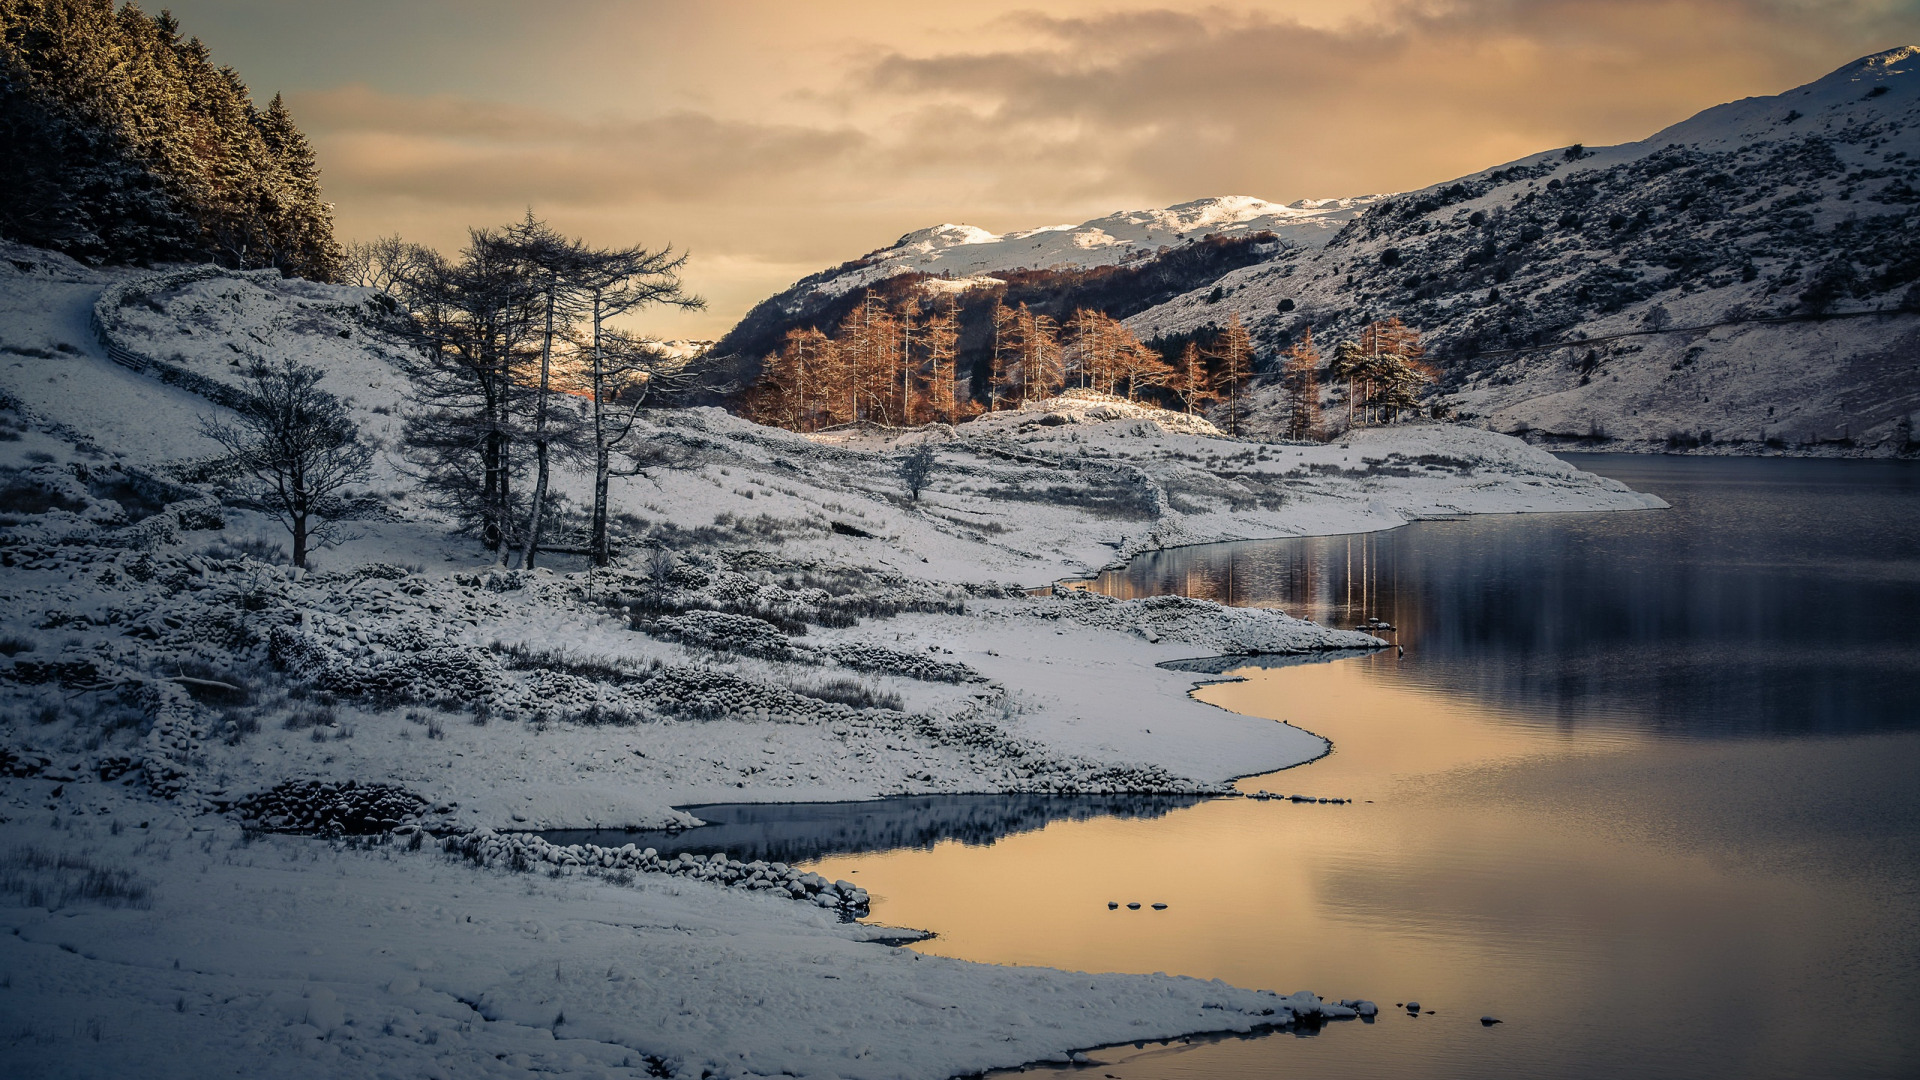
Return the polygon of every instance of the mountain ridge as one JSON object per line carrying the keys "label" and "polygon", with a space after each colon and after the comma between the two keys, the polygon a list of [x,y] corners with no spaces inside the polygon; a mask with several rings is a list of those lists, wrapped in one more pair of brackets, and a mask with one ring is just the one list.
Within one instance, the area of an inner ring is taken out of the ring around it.
{"label": "mountain ridge", "polygon": [[[1297,231],[1248,248],[1245,262],[1181,279],[1184,289],[1126,316],[1141,338],[1181,339],[1219,326],[1234,312],[1250,325],[1267,361],[1311,327],[1321,343],[1354,336],[1369,318],[1398,315],[1425,334],[1443,374],[1435,400],[1470,423],[1620,449],[1715,448],[1722,450],[1911,453],[1920,416],[1920,318],[1920,174],[1920,46],[1900,46],[1859,58],[1802,87],[1713,106],[1632,143],[1554,148],[1414,191],[1344,200],[1309,200],[1288,209],[1246,196],[1196,200],[1159,211],[1122,212],[1073,226],[1009,232],[917,230],[893,245],[808,279],[762,304],[760,331],[802,324],[832,297],[917,274],[961,274],[991,288],[996,272],[1037,269],[1026,253],[1069,254],[1061,269],[1098,272],[1097,259],[1148,251],[1143,241],[1088,242],[1106,224],[1203,208],[1179,243],[1106,266],[1144,267],[1204,238],[1249,239],[1248,223],[1284,220]],[[1275,419],[1286,411],[1276,387],[1258,390],[1256,413]],[[1233,234],[1205,223],[1215,207],[1239,229]],[[1878,309],[1885,317],[1836,320],[1823,317]],[[1275,209],[1298,210],[1292,219],[1260,218]],[[1623,334],[1603,347],[1580,342]]]}

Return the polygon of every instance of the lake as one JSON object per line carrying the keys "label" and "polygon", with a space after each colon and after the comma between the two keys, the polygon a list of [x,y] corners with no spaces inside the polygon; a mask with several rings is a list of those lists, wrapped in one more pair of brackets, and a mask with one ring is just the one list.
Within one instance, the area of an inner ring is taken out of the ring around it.
{"label": "lake", "polygon": [[[1331,738],[1334,752],[1317,762],[1239,782],[1242,790],[1352,799],[1348,805],[1221,799],[1198,802],[1101,800],[890,800],[853,809],[772,811],[777,829],[735,819],[731,851],[766,835],[829,877],[852,877],[874,895],[872,921],[936,930],[917,950],[981,961],[1196,975],[1253,987],[1375,999],[1384,1009],[1377,1023],[1333,1023],[1318,1033],[1100,1049],[1094,1073],[1128,1077],[1908,1077],[1920,1074],[1920,468],[1908,463],[1568,455],[1578,465],[1666,498],[1671,511],[1490,517],[1420,522],[1387,533],[1205,546],[1150,554],[1093,584],[1118,596],[1179,592],[1350,626],[1371,617],[1393,624],[1400,648],[1321,662],[1249,663],[1205,680],[1199,698],[1250,717],[1295,724]],[[1109,901],[1169,905],[1110,911]]]}

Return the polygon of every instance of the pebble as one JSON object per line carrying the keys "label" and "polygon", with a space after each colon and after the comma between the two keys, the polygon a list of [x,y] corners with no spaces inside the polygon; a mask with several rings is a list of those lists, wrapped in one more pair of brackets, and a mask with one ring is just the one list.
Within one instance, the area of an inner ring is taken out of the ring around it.
{"label": "pebble", "polygon": [[1490,1015],[1487,1015],[1480,1018],[1480,1022],[1485,1026],[1490,1027],[1503,1021]]}
{"label": "pebble", "polygon": [[1156,902],[1151,905],[1154,910],[1166,910],[1169,906],[1165,903]]}
{"label": "pebble", "polygon": [[1142,906],[1140,902],[1128,902],[1127,907],[1131,910],[1139,910]]}
{"label": "pebble", "polygon": [[1106,904],[1109,910],[1115,910],[1120,906],[1118,902],[1110,901]]}
{"label": "pebble", "polygon": [[1410,1014],[1420,1012],[1421,1007],[1419,1002],[1415,1001],[1410,1001],[1405,1004],[1405,1008]]}

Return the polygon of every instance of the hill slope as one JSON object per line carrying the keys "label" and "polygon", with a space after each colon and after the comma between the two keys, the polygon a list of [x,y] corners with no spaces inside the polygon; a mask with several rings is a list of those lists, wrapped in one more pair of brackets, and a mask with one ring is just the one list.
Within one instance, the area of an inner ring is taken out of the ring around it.
{"label": "hill slope", "polygon": [[[1143,338],[1223,325],[1230,311],[1247,320],[1268,359],[1310,326],[1322,342],[1353,336],[1371,318],[1398,315],[1424,333],[1443,372],[1441,400],[1473,423],[1631,449],[1700,444],[1750,451],[1796,448],[1895,453],[1911,451],[1920,402],[1920,210],[1920,48],[1904,47],[1865,57],[1803,88],[1714,107],[1639,142],[1604,148],[1559,148],[1415,192],[1328,204],[1298,204],[1285,238],[1222,272],[1191,275],[1178,294],[1122,314]],[[767,304],[786,309],[788,325],[807,321],[810,297],[838,295],[892,273],[940,271],[981,275],[1034,264],[1029,252],[1069,258],[1074,268],[1142,251],[1136,243],[1094,243],[1113,221],[1154,218],[1152,213],[1099,219],[1075,229],[1043,231],[1040,248],[1023,249],[1035,232],[990,238],[945,225],[810,279]],[[1217,226],[1200,215],[1190,233],[1244,230],[1255,220],[1224,212]],[[1192,207],[1271,206],[1237,199],[1185,204],[1160,213],[1178,217]],[[1282,409],[1270,387],[1262,392],[1267,416]],[[1342,215],[1351,218],[1331,237],[1326,227]]]}

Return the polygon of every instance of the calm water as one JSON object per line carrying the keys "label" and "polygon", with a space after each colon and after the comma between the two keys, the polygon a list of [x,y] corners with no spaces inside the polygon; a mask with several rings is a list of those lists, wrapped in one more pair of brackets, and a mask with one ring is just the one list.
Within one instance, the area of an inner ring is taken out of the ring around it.
{"label": "calm water", "polygon": [[[1374,998],[1388,1010],[1376,1024],[1334,1024],[1315,1037],[1236,1039],[1099,1052],[1100,1072],[1123,1077],[1912,1077],[1920,1073],[1920,469],[1904,464],[1579,456],[1576,463],[1667,498],[1672,511],[1428,521],[1381,535],[1211,546],[1156,554],[1098,584],[1122,596],[1174,591],[1281,609],[1341,626],[1372,616],[1395,623],[1403,649],[1321,663],[1240,668],[1197,695],[1248,716],[1290,722],[1330,737],[1336,749],[1320,762],[1241,782],[1244,789],[1356,798],[1348,807],[1230,800],[1145,808],[1143,816],[1016,814],[984,844],[921,829],[912,843],[817,862],[828,876],[853,875],[875,895],[873,920],[938,931],[920,950],[984,961],[1214,976],[1242,985]],[[1108,900],[1169,903],[1167,912],[1107,911]],[[1412,1019],[1391,1006],[1414,998],[1437,1013]]]}

